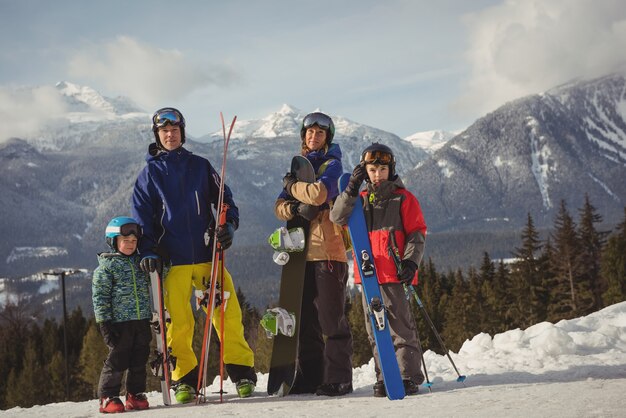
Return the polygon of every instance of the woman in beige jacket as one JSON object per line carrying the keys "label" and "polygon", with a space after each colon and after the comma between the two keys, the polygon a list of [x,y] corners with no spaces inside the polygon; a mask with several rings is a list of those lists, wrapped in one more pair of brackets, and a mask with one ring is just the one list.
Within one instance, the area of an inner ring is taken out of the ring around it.
{"label": "woman in beige jacket", "polygon": [[279,220],[288,220],[300,215],[311,222],[307,246],[305,280],[300,320],[299,348],[298,359],[299,368],[295,383],[290,393],[315,393],[327,396],[339,396],[352,392],[352,336],[344,309],[348,274],[346,253],[341,228],[329,220],[330,207],[338,194],[338,180],[343,171],[340,146],[332,143],[334,132],[334,125],[330,117],[318,111],[305,116],[301,127],[302,153],[311,163],[316,173],[316,181],[312,183],[300,182],[288,173],[283,180],[284,187],[275,204],[275,214]]}

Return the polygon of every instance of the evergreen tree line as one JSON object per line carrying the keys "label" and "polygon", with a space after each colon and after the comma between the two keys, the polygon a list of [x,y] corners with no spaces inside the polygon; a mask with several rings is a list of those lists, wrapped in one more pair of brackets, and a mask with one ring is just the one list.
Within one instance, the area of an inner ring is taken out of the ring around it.
{"label": "evergreen tree line", "polygon": [[[513,262],[495,262],[485,253],[479,267],[439,273],[431,258],[420,265],[420,282],[417,288],[425,309],[449,349],[457,352],[465,340],[481,332],[493,335],[515,328],[525,328],[543,321],[555,322],[585,315],[626,299],[626,207],[623,220],[612,233],[598,230],[597,225],[603,221],[587,198],[579,213],[577,224],[562,201],[551,232],[545,240],[541,240],[530,213],[521,234],[521,244],[512,251]],[[67,316],[67,330],[54,320],[39,318],[26,302],[8,303],[0,313],[0,410],[17,406],[26,407],[65,400],[82,401],[96,398],[100,371],[108,350],[92,317],[86,318],[79,307]],[[248,302],[242,291],[238,289],[238,297],[242,308],[245,336],[254,352],[257,372],[268,373],[272,343],[259,323],[262,312]],[[357,367],[367,363],[372,357],[365,329],[360,290],[356,289],[346,299],[346,310],[353,334],[353,365]],[[444,354],[422,313],[413,300],[412,307],[423,349]],[[219,373],[219,340],[214,333],[211,339],[208,382],[212,382]],[[199,353],[206,314],[198,310],[196,330],[193,341],[194,349]],[[148,367],[148,391],[159,390],[160,384]],[[67,340],[67,360],[64,355]]]}

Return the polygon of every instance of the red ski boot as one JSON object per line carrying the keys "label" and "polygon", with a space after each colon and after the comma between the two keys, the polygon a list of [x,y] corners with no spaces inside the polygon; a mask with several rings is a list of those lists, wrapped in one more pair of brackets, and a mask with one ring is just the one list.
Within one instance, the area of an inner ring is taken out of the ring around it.
{"label": "red ski boot", "polygon": [[149,408],[149,403],[147,399],[145,394],[141,393],[137,394],[127,393],[126,396],[126,410],[144,410]]}
{"label": "red ski boot", "polygon": [[99,412],[104,413],[115,413],[124,412],[124,405],[121,400],[117,397],[104,397],[100,399],[100,405]]}

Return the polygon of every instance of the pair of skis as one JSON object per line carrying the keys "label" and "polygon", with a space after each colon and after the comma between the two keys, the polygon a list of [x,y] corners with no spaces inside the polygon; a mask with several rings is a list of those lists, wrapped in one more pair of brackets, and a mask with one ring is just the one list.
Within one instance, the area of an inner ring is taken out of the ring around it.
{"label": "pair of skis", "polygon": [[216,304],[217,288],[218,279],[220,282],[220,325],[220,361],[219,365],[220,383],[220,402],[223,401],[224,359],[224,319],[226,302],[224,296],[224,251],[217,239],[218,228],[226,223],[226,213],[229,207],[224,201],[225,180],[227,152],[230,139],[237,117],[233,118],[227,135],[223,114],[220,112],[224,140],[223,147],[223,152],[217,208],[216,227],[213,237],[212,260],[212,269],[209,287],[205,290],[204,295],[201,299],[206,303],[206,312],[198,377],[196,404],[206,400],[206,395],[209,349],[211,338],[211,328]]}
{"label": "pair of skis", "polygon": [[[220,281],[221,310],[220,379],[220,402],[222,402],[224,369],[223,355],[224,339],[224,314],[225,304],[223,280],[224,274],[224,252],[219,243],[216,235],[218,227],[226,223],[226,213],[229,207],[223,202],[224,194],[226,159],[229,141],[237,116],[233,118],[227,136],[223,114],[220,114],[224,137],[224,146],[218,200],[215,232],[213,238],[211,280],[201,299],[206,305],[207,311],[202,344],[201,362],[199,368],[196,403],[199,403],[201,398],[206,399],[207,368],[211,332],[211,325],[216,302],[216,295],[218,276]],[[171,405],[171,371],[176,367],[176,360],[167,344],[167,338],[166,333],[168,320],[163,297],[163,283],[159,272],[150,272],[150,287],[153,317],[151,323],[157,338],[155,357],[149,364],[154,375],[160,378],[164,405]]]}

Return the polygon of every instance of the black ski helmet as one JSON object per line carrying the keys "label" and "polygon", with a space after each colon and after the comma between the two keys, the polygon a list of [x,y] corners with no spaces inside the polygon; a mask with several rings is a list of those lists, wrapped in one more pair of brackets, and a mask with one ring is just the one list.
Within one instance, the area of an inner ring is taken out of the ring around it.
{"label": "black ski helmet", "polygon": [[152,115],[152,128],[156,142],[159,148],[163,149],[158,133],[159,128],[166,126],[168,124],[180,127],[181,133],[181,145],[185,143],[185,119],[180,111],[171,107],[166,107],[158,110]]}
{"label": "black ski helmet", "polygon": [[383,144],[376,142],[374,142],[362,152],[360,162],[363,164],[374,164],[389,165],[389,180],[393,180],[396,176],[395,169],[396,162],[395,157],[391,148]]}
{"label": "black ski helmet", "polygon": [[321,112],[314,112],[308,114],[304,117],[301,125],[301,129],[300,133],[301,139],[304,143],[305,138],[306,130],[312,126],[316,125],[325,130],[327,134],[326,145],[329,146],[332,142],[334,135],[335,131],[335,127],[333,122],[331,118],[327,115]]}

